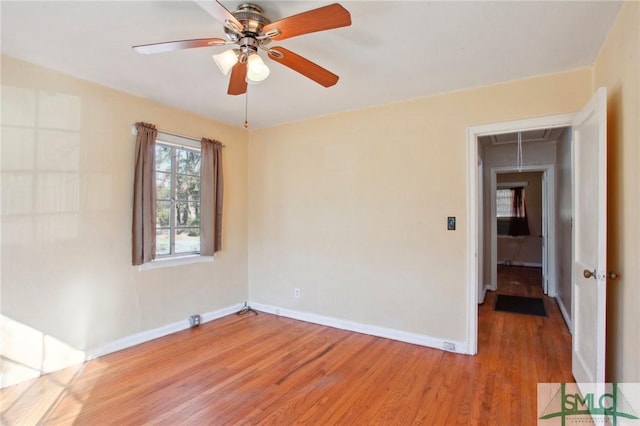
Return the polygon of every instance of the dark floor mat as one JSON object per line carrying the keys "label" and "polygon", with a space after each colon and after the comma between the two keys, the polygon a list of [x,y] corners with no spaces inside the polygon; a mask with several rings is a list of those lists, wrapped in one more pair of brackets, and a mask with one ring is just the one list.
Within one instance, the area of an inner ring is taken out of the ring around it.
{"label": "dark floor mat", "polygon": [[546,310],[544,304],[543,298],[526,297],[498,294],[496,300],[494,308],[495,311],[499,311],[541,316],[547,316]]}

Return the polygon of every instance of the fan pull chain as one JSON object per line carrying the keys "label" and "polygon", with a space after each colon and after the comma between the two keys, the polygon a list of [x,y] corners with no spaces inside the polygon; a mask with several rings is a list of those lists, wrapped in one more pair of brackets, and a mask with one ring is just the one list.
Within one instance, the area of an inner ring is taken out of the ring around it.
{"label": "fan pull chain", "polygon": [[248,120],[248,87],[247,90],[245,93],[245,120],[243,126],[246,129],[248,129],[249,125]]}
{"label": "fan pull chain", "polygon": [[521,132],[518,132],[518,136],[517,157],[517,164],[518,172],[522,172],[523,160],[522,141],[522,137]]}

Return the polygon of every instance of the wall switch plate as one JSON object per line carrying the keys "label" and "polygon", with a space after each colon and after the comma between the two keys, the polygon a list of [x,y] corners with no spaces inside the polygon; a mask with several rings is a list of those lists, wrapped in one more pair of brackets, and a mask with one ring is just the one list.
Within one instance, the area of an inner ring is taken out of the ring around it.
{"label": "wall switch plate", "polygon": [[448,217],[447,220],[447,230],[455,230],[456,228],[456,217]]}

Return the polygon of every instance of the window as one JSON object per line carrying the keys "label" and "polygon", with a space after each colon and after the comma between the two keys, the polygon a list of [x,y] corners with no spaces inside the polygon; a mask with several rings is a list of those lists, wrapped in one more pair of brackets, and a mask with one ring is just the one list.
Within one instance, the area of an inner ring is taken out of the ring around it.
{"label": "window", "polygon": [[201,154],[199,148],[174,145],[161,140],[162,136],[159,136],[155,147],[156,193],[156,258],[178,255],[200,254],[200,176]]}
{"label": "window", "polygon": [[501,218],[519,217],[523,217],[524,209],[524,190],[525,189],[521,188],[522,192],[522,196],[519,201],[520,205],[516,212],[515,211],[516,216],[513,216],[513,206],[515,195],[515,189],[498,189],[496,192],[496,217]]}
{"label": "window", "polygon": [[213,260],[215,253],[222,250],[223,177],[222,162],[222,143],[213,139],[203,138],[196,140],[160,131],[152,124],[139,122],[134,125],[136,137],[133,186],[132,221],[132,265],[153,267],[154,259],[162,258],[166,261],[154,263],[159,267]]}
{"label": "window", "polygon": [[522,236],[529,235],[529,231],[528,222],[526,214],[525,195],[524,187],[518,187],[514,188],[502,188],[496,190],[496,205],[497,235]]}

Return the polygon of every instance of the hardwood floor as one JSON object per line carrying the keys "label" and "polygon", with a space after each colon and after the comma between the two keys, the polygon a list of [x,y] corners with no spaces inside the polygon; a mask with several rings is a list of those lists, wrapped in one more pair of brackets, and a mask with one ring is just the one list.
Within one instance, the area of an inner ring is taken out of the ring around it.
{"label": "hardwood floor", "polygon": [[[529,267],[507,266],[499,265],[497,269],[497,282],[498,286],[497,293],[531,297],[543,297],[542,278],[541,268]],[[556,303],[552,298],[546,298],[546,302]]]}
{"label": "hardwood floor", "polygon": [[[571,382],[570,336],[554,300],[544,297],[549,317],[540,317],[492,311],[495,294],[490,293],[479,309],[479,352],[477,356],[466,356],[293,320],[267,314],[239,316],[233,315],[24,383],[0,391],[2,425],[48,424],[101,425],[105,424],[224,425],[230,424],[389,425],[536,425],[536,387],[538,382]],[[527,270],[521,275],[501,267],[499,291],[510,294],[537,295],[536,270]]]}

